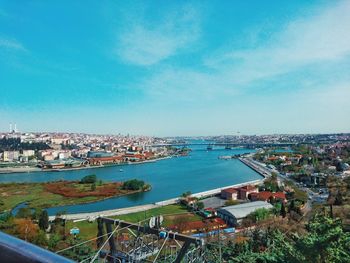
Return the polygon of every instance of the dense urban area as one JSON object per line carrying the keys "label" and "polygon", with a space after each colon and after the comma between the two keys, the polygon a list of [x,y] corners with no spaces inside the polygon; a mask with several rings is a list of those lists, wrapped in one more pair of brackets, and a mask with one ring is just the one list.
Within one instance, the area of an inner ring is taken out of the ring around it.
{"label": "dense urban area", "polygon": [[[158,138],[139,136],[71,134],[65,133],[22,133],[14,130],[0,135],[1,173],[81,169],[155,161],[159,159],[191,155],[190,142],[194,139],[207,146],[206,151],[212,151],[219,147],[226,149],[248,147],[255,151],[245,154],[217,156],[224,162],[238,160],[260,174],[263,180],[200,194],[192,193],[190,189],[174,200],[137,210],[133,209],[111,214],[111,218],[139,224],[149,218],[158,222],[157,226],[164,230],[186,235],[204,240],[203,257],[208,262],[350,262],[350,134],[305,135],[227,136],[188,138]],[[50,217],[45,209],[55,205],[83,203],[144,191],[152,191],[152,186],[143,181],[135,179],[122,182],[105,182],[92,174],[77,181],[60,181],[41,183],[0,183],[1,194],[0,205],[0,230],[67,257],[80,261],[92,256],[101,245],[99,239],[95,240],[99,230],[98,216],[75,218],[62,212]],[[135,241],[128,231],[122,231],[116,238],[122,251],[128,250],[128,246]],[[28,205],[13,211],[17,205],[24,202]]]}

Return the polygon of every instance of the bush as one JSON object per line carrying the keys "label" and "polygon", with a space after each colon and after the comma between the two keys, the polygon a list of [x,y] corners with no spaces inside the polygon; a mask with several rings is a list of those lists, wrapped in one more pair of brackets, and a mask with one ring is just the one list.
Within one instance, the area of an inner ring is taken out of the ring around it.
{"label": "bush", "polygon": [[145,182],[141,180],[133,179],[131,180],[125,181],[122,186],[122,189],[127,190],[140,190],[144,188],[145,184]]}
{"label": "bush", "polygon": [[97,179],[96,175],[89,175],[84,177],[83,177],[80,182],[80,183],[85,184],[92,183],[96,183]]}

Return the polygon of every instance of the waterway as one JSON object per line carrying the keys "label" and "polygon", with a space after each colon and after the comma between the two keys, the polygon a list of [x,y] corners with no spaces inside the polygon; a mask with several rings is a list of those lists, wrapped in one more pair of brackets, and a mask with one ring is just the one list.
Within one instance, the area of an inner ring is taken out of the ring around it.
{"label": "waterway", "polygon": [[[237,149],[227,150],[218,148],[208,152],[204,146],[194,146],[192,151],[189,156],[161,160],[156,162],[133,165],[114,166],[102,168],[70,171],[52,172],[43,172],[0,174],[0,182],[42,182],[60,180],[80,180],[84,175],[96,174],[98,178],[104,181],[123,181],[136,178],[151,184],[152,190],[148,192],[140,193],[98,201],[93,203],[55,207],[47,209],[50,216],[65,210],[68,213],[74,213],[95,212],[105,210],[122,208],[152,203],[177,197],[186,191],[190,191],[194,193],[259,179],[261,179],[260,175],[236,159],[224,160],[217,159],[221,155],[231,155],[252,152],[252,150],[246,149]],[[123,168],[123,172],[119,171]]]}

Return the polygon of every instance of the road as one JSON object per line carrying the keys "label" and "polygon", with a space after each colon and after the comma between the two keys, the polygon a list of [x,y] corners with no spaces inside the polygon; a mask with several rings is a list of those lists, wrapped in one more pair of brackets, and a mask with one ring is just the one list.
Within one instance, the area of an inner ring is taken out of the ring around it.
{"label": "road", "polygon": [[288,180],[294,182],[295,185],[299,187],[299,189],[307,193],[308,195],[308,199],[304,206],[303,210],[304,214],[305,214],[309,213],[312,209],[312,204],[315,202],[321,202],[326,200],[327,199],[327,195],[321,195],[312,191],[312,190],[306,187],[300,187],[296,181],[291,178],[289,178],[285,175],[281,174],[278,170],[269,168],[264,164],[252,159],[251,155],[247,157],[241,158],[243,160],[240,160],[250,166],[253,166],[253,169],[257,170],[260,173],[266,176],[267,177],[271,176],[272,172],[276,174],[279,182],[283,182]]}

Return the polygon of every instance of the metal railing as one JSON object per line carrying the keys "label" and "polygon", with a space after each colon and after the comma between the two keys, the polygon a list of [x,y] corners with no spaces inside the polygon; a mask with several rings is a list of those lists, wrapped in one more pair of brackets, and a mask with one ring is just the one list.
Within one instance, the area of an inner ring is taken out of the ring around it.
{"label": "metal railing", "polygon": [[71,263],[75,261],[68,259],[49,251],[27,242],[7,234],[0,232],[0,262],[12,263],[16,263],[20,262],[25,263],[30,263],[34,262],[39,263]]}

